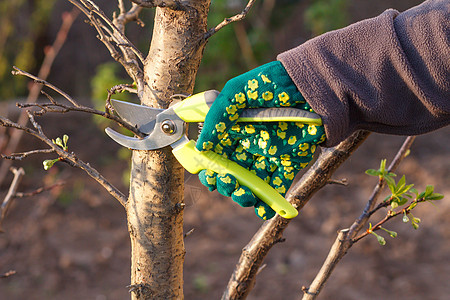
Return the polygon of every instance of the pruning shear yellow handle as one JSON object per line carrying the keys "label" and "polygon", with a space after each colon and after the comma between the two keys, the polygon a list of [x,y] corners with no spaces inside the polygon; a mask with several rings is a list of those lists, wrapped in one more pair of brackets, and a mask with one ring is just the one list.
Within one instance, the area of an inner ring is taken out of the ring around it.
{"label": "pruning shear yellow handle", "polygon": [[[173,144],[173,153],[177,159],[188,172],[195,174],[204,169],[208,169],[220,174],[228,173],[234,176],[240,184],[248,187],[255,195],[269,206],[282,217],[287,218],[293,218],[298,215],[298,211],[281,195],[271,186],[253,173],[238,164],[219,155],[211,151],[198,151],[195,146],[195,141],[191,140],[177,144]],[[252,109],[246,110],[236,122],[255,122],[260,121],[264,122],[287,121],[299,122],[320,125],[322,120],[316,114],[293,108],[267,108],[265,109]],[[196,94],[173,106],[173,111],[182,119],[186,122],[203,122],[207,114],[212,103],[217,96],[217,91],[208,91],[202,93]]]}
{"label": "pruning shear yellow handle", "polygon": [[[104,129],[113,140],[126,147],[137,150],[154,150],[171,145],[174,155],[187,171],[195,174],[204,169],[209,169],[221,174],[227,173],[233,175],[241,185],[246,186],[260,199],[267,204],[283,218],[293,218],[298,214],[297,210],[293,207],[273,188],[263,180],[238,164],[211,151],[198,151],[195,146],[195,141],[190,141],[185,134],[185,122],[203,122],[212,104],[220,93],[216,91],[208,91],[191,96],[167,109],[157,109],[116,100],[112,100],[115,111],[125,120],[135,125],[142,132],[148,134],[145,138],[141,139],[125,136],[109,128]],[[308,124],[321,125],[321,118],[314,113],[294,108],[251,108],[243,111],[236,122],[270,122],[281,121],[300,122]]]}
{"label": "pruning shear yellow handle", "polygon": [[201,152],[195,148],[195,141],[191,140],[173,149],[173,154],[186,170],[192,174],[196,174],[204,169],[208,169],[220,174],[230,174],[234,176],[240,184],[246,186],[260,199],[268,205],[281,216],[288,219],[293,218],[298,215],[298,211],[282,196],[273,188],[263,180],[238,164],[219,155],[211,151],[207,151]]}

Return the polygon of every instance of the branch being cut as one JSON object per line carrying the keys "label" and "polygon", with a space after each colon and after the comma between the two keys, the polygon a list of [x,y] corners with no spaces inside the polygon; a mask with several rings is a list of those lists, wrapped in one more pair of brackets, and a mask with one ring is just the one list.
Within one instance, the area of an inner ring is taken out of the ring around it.
{"label": "branch being cut", "polygon": [[[69,101],[74,106],[71,106],[56,102],[52,97],[45,92],[41,91],[50,101],[50,103],[18,103],[17,106],[21,108],[37,107],[42,110],[32,114],[41,115],[48,112],[66,113],[72,111],[82,112],[99,115],[115,122],[127,129],[131,131],[139,137],[144,137],[145,135],[140,132],[137,128],[115,115],[110,113],[110,105],[106,104],[107,108],[105,112],[78,104],[71,96],[52,84],[16,67],[14,67],[13,75],[22,75],[31,78],[36,82],[48,87],[55,91]],[[120,85],[112,88],[108,94],[108,102],[112,94],[126,90],[131,92],[135,91],[127,85]]]}
{"label": "branch being cut", "polygon": [[66,151],[62,148],[55,144],[45,135],[41,127],[35,120],[32,113],[29,111],[27,111],[28,118],[33,125],[35,129],[32,129],[21,125],[1,116],[0,117],[0,125],[17,129],[23,131],[28,134],[33,136],[48,145],[58,156],[60,160],[66,162],[83,170],[91,177],[95,180],[106,189],[108,193],[114,197],[117,200],[125,207],[127,199],[127,197],[114,186],[100,174],[97,170],[92,167],[87,163],[79,159],[74,153],[70,153]]}
{"label": "branch being cut", "polygon": [[226,18],[220,23],[206,32],[204,36],[204,40],[208,39],[217,32],[224,27],[230,24],[230,23],[242,20],[246,17],[249,11],[255,2],[257,0],[249,0],[245,8],[240,13],[228,18]]}
{"label": "branch being cut", "polygon": [[[230,279],[227,287],[221,299],[241,299],[246,297],[252,288],[255,282],[256,275],[265,257],[273,246],[282,240],[282,235],[284,230],[288,225],[290,220],[281,218],[278,214],[275,217],[263,224],[243,250],[238,263]],[[291,203],[300,211],[304,206],[318,190],[327,184],[329,179],[334,172],[362,143],[369,135],[370,133],[366,131],[358,131],[334,148],[324,149],[318,160],[314,164],[303,176],[301,180],[291,189],[286,198]]]}

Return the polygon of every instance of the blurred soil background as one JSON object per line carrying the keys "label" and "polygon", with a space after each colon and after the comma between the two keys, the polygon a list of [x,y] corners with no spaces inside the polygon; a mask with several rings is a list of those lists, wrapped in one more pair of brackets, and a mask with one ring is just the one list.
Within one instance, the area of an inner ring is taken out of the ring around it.
{"label": "blurred soil background", "polygon": [[[4,232],[0,234],[0,275],[15,269],[16,274],[0,280],[0,299],[130,299],[127,289],[130,279],[130,247],[124,209],[96,183],[81,171],[60,162],[47,172],[42,169],[42,161],[53,157],[40,155],[13,164],[24,167],[26,174],[18,191],[25,192],[63,180],[64,186],[30,198],[16,199],[3,225]],[[397,171],[421,191],[430,183],[447,197],[433,205],[426,203],[415,209],[414,216],[423,219],[418,230],[398,218],[384,226],[399,233],[394,240],[384,233],[388,244],[382,247],[372,235],[356,244],[338,266],[321,294],[320,299],[447,299],[450,292],[450,225],[448,196],[450,192],[450,127],[417,138],[408,156]],[[335,179],[347,178],[348,186],[329,185],[317,193],[285,231],[286,241],[275,246],[265,260],[265,268],[258,274],[256,285],[248,299],[297,299],[301,297],[301,287],[309,285],[320,267],[336,237],[337,230],[348,227],[361,212],[378,179],[364,174],[365,169],[378,168],[381,158],[392,159],[405,137],[373,134],[334,175]],[[260,1],[246,21],[226,28],[211,39],[207,47],[198,78],[196,90],[220,89],[228,79],[262,63],[275,59],[276,54],[297,45],[322,32],[377,15],[387,8],[404,10],[422,1],[348,1],[340,0],[296,1],[280,0],[276,1]],[[250,209],[241,209],[229,199],[208,191],[199,182],[196,175],[185,174],[185,231],[194,230],[186,239],[185,299],[219,299],[242,250],[262,223]],[[12,63],[36,75],[46,45],[51,43],[60,25],[62,12],[73,9],[66,1],[30,1],[8,6],[7,2],[0,3],[0,21],[12,26],[9,33],[3,25],[0,30],[0,113],[14,119],[19,113],[14,104],[26,96],[28,80],[8,76]],[[72,95],[80,102],[94,106],[100,105],[106,97],[105,90],[118,83],[130,83],[118,66],[114,67],[108,53],[96,38],[94,31],[79,17],[71,30],[67,41],[55,62],[49,81]],[[123,192],[127,191],[128,150],[122,149],[102,133],[103,122],[81,113],[71,113],[64,115],[48,115],[38,120],[50,138],[69,134],[69,149],[91,164]],[[141,16],[147,27],[130,26],[129,36],[144,53],[148,46],[153,10],[148,10]],[[211,26],[240,10],[242,1],[216,1],[212,2]],[[35,139],[24,137],[17,151],[25,151],[42,147]],[[95,2],[109,14],[116,8],[104,0]],[[6,193],[13,175],[9,175],[1,187],[2,198]],[[41,9],[41,18],[32,15],[36,9]],[[8,131],[1,131],[3,141],[8,135]],[[374,222],[384,217],[380,214],[374,217]]]}

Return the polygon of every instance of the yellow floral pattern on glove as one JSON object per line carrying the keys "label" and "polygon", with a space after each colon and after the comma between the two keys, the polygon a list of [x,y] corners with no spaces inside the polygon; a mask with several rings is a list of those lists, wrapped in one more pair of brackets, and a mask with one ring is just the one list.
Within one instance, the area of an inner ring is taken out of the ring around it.
{"label": "yellow floral pattern on glove", "polygon": [[[251,108],[278,107],[293,107],[307,111],[313,111],[296,87],[285,70],[279,62],[272,62],[235,78],[228,82],[211,107],[206,119],[197,146],[201,150],[212,150],[239,164],[267,182],[281,194],[285,195],[299,170],[307,166],[316,151],[316,145],[326,140],[323,126],[312,125],[301,122],[270,122],[264,123],[258,122],[236,123],[243,110]],[[231,197],[242,206],[254,206],[256,214],[264,219],[269,219],[274,215],[274,211],[268,206],[255,197],[248,187],[240,186],[232,175],[226,174],[218,174],[212,175],[201,171],[199,177],[204,185],[211,189],[217,188],[220,193]]]}

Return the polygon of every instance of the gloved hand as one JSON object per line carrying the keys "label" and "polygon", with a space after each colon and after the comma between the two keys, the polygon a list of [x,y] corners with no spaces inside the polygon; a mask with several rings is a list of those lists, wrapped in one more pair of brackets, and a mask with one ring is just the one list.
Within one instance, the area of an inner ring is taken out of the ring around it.
{"label": "gloved hand", "polygon": [[[274,61],[243,74],[228,81],[222,91],[212,105],[205,119],[202,131],[196,145],[198,150],[212,150],[250,170],[274,187],[281,195],[285,195],[298,171],[306,167],[312,158],[318,144],[326,140],[323,126],[311,125],[295,122],[263,122],[235,123],[241,112],[247,108],[276,107],[294,107],[310,111],[312,110],[296,87],[280,62]],[[217,174],[209,170],[202,170],[199,174],[200,181],[212,191],[217,188],[218,192],[226,196],[231,196],[234,201],[244,207],[254,206],[256,215],[265,220],[272,218],[276,214],[269,206],[257,198],[248,187],[240,186],[234,176],[227,174]]]}

